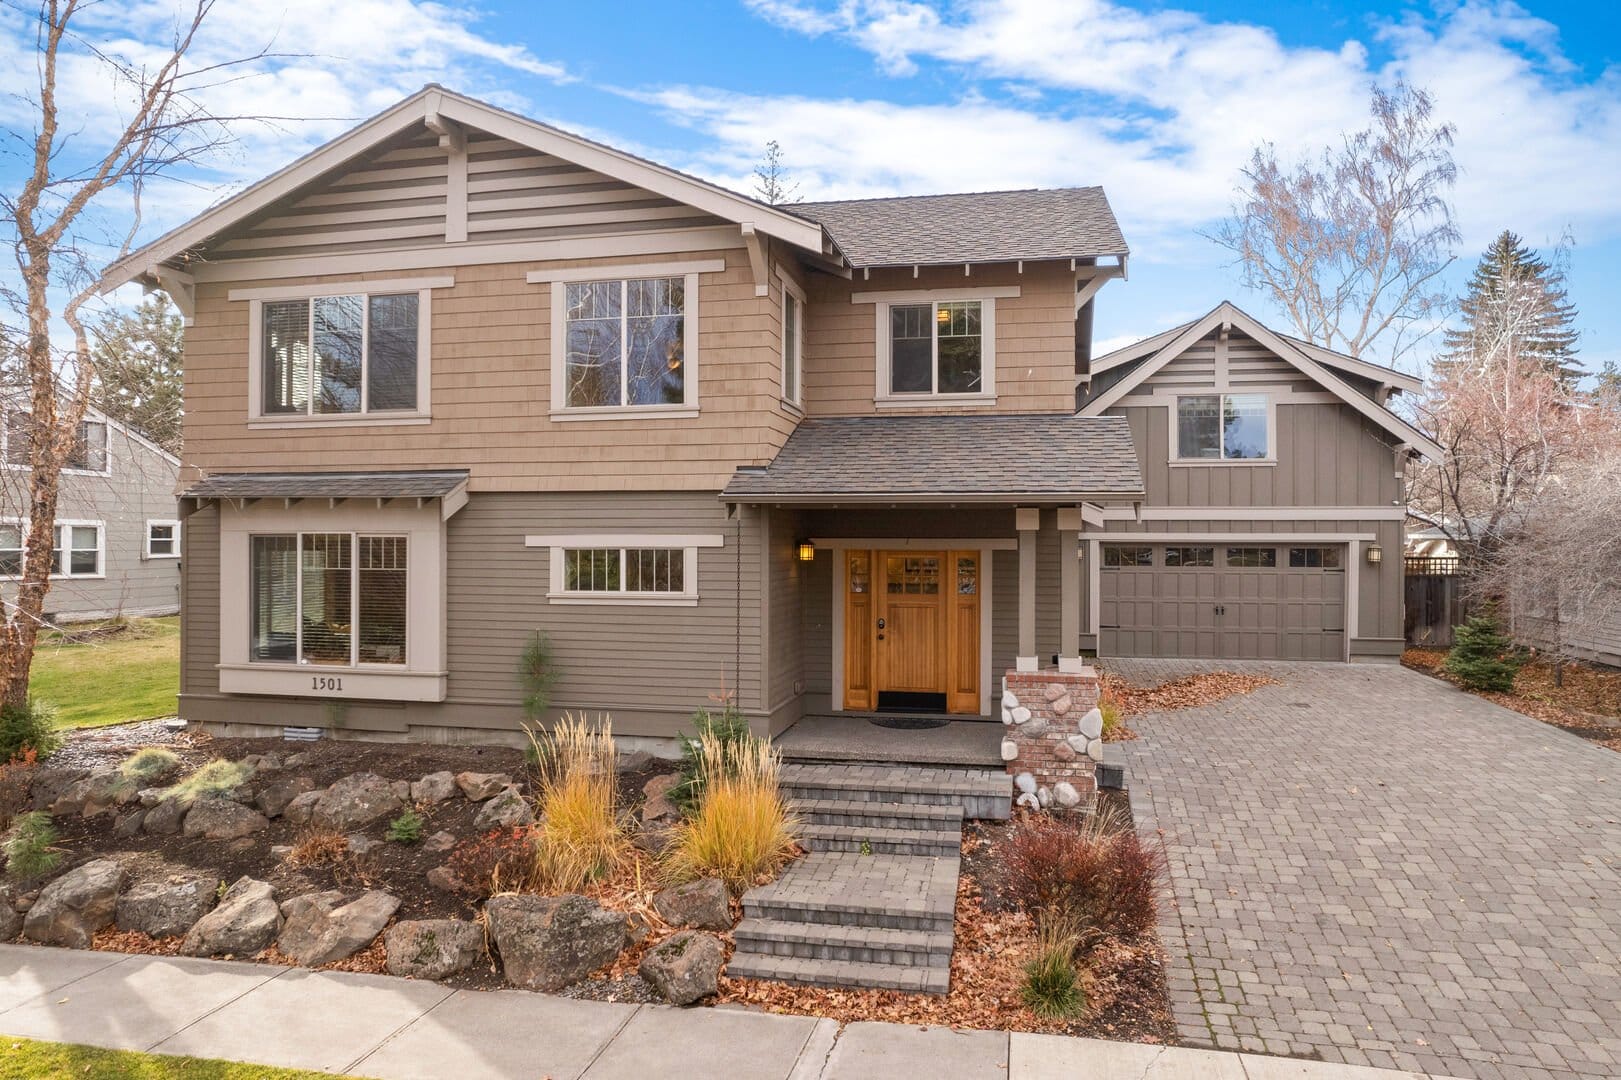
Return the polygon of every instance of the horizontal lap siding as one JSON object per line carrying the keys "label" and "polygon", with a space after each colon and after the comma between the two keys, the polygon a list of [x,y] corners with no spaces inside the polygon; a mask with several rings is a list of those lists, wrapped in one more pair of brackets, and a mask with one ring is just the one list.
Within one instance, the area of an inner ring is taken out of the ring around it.
{"label": "horizontal lap siding", "polygon": [[217,507],[210,505],[199,509],[186,518],[184,526],[183,597],[181,628],[181,694],[217,694],[219,683],[217,665],[220,659],[219,636],[220,539],[219,534],[220,515]]}
{"label": "horizontal lap siding", "polygon": [[801,534],[799,515],[788,511],[771,511],[765,564],[768,590],[765,606],[768,630],[766,707],[776,716],[775,724],[785,726],[799,715],[796,705],[805,690],[805,657],[802,645],[803,595],[811,567],[797,560],[797,541]]}

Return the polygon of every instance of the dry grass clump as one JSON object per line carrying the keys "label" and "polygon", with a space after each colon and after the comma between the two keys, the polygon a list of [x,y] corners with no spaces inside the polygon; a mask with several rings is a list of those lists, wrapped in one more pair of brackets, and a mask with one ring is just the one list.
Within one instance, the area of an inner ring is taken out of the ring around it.
{"label": "dry grass clump", "polygon": [[348,856],[348,837],[339,830],[322,826],[308,826],[300,831],[286,860],[293,867],[303,867],[334,864]]}
{"label": "dry grass clump", "polygon": [[567,714],[550,732],[528,732],[540,775],[540,818],[533,830],[535,852],[530,886],[540,892],[576,892],[591,883],[612,875],[628,859],[630,850],[625,821],[618,811],[615,769],[616,752],[609,717],[603,716],[595,727],[582,717]]}
{"label": "dry grass clump", "polygon": [[1075,959],[1082,938],[1072,918],[1064,913],[1049,913],[1040,918],[1035,954],[1025,965],[1020,989],[1022,1001],[1039,1017],[1049,1020],[1069,1019],[1084,1011],[1086,1000],[1080,981]]}
{"label": "dry grass clump", "polygon": [[1022,823],[1008,838],[1005,862],[1006,892],[1023,910],[1042,918],[1061,916],[1071,919],[1082,949],[1091,949],[1106,940],[1135,938],[1153,929],[1157,917],[1156,898],[1165,871],[1163,853],[1113,814],[1099,813],[1077,824],[1044,815],[1034,815]]}
{"label": "dry grass clump", "polygon": [[149,786],[177,770],[180,765],[180,758],[174,751],[164,747],[145,747],[136,751],[119,765],[120,777],[141,786]]}
{"label": "dry grass clump", "polygon": [[680,825],[666,862],[669,872],[680,881],[707,875],[723,879],[734,892],[740,892],[763,879],[768,880],[795,853],[794,823],[789,816],[779,788],[780,759],[767,740],[754,738],[727,741],[705,731],[698,740],[697,765],[701,780],[701,799],[689,818]]}
{"label": "dry grass clump", "polygon": [[165,790],[164,799],[178,798],[190,802],[203,795],[229,795],[249,779],[254,771],[251,765],[216,758],[204,764],[189,775]]}

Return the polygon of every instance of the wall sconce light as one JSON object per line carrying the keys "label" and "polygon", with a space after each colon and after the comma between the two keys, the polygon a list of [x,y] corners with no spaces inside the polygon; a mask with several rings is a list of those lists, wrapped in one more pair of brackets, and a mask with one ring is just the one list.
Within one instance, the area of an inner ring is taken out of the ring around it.
{"label": "wall sconce light", "polygon": [[813,543],[809,540],[802,540],[797,544],[798,559],[802,562],[813,562],[815,558],[815,549]]}
{"label": "wall sconce light", "polygon": [[1382,563],[1382,548],[1376,544],[1370,544],[1366,549],[1366,559],[1369,564],[1376,565]]}

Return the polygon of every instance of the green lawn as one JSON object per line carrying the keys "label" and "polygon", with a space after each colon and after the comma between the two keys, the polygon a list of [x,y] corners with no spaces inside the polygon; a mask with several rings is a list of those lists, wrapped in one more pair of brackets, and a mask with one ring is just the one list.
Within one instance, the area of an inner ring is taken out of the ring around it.
{"label": "green lawn", "polygon": [[57,727],[64,728],[92,727],[175,714],[179,680],[179,617],[137,620],[127,634],[83,644],[61,644],[57,634],[42,635],[37,646],[30,681],[31,695],[58,707]]}
{"label": "green lawn", "polygon": [[220,1061],[106,1050],[82,1046],[42,1042],[10,1037],[0,1037],[0,1080],[305,1080],[332,1075]]}

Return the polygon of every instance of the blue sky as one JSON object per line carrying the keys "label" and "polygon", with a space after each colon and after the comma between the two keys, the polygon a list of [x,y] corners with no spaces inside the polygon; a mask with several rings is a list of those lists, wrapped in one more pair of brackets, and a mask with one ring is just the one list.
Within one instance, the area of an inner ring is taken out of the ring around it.
{"label": "blue sky", "polygon": [[[1175,3],[1162,0],[989,0],[933,5],[914,0],[762,0],[614,5],[506,0],[355,0],[336,7],[321,0],[221,0],[198,55],[209,60],[253,50],[273,35],[276,49],[307,54],[263,61],[252,78],[215,91],[220,108],[281,114],[287,122],[247,131],[232,156],[148,194],[142,236],[154,235],[431,80],[744,189],[765,139],[778,138],[803,194],[809,198],[1103,183],[1133,248],[1131,278],[1100,295],[1098,336],[1117,344],[1187,319],[1228,297],[1265,318],[1273,315],[1264,299],[1245,292],[1219,250],[1200,235],[1223,215],[1251,146],[1268,139],[1289,155],[1318,148],[1364,122],[1368,85],[1403,77],[1435,94],[1440,114],[1458,126],[1456,207],[1464,239],[1452,280],[1461,281],[1490,237],[1506,226],[1541,248],[1571,235],[1570,293],[1582,311],[1583,355],[1591,367],[1621,356],[1621,308],[1612,302],[1621,258],[1621,17],[1613,4],[1583,3]],[[129,56],[150,55],[170,32],[174,0],[106,0],[86,27],[91,37]],[[17,93],[32,42],[15,11],[0,11],[0,90]],[[107,95],[91,69],[69,71],[66,95],[92,137],[109,116]],[[126,209],[109,204],[103,224],[115,231]],[[15,123],[20,107],[12,96],[0,102]],[[0,159],[0,182],[18,166]]]}

